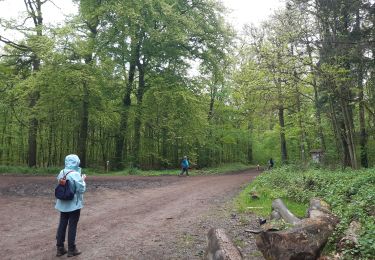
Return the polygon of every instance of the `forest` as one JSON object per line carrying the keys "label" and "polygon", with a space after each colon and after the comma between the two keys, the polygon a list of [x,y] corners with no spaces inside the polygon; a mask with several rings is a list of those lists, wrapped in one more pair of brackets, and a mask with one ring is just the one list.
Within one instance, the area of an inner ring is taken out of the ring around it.
{"label": "forest", "polygon": [[78,153],[83,167],[103,168],[109,161],[111,169],[130,167],[145,169],[162,169],[178,167],[180,159],[186,154],[196,168],[235,162],[264,165],[271,156],[278,165],[293,163],[304,165],[311,163],[310,151],[322,151],[324,163],[335,167],[358,169],[375,166],[375,88],[374,43],[375,1],[368,0],[286,0],[284,8],[275,12],[260,26],[247,25],[240,34],[225,20],[226,8],[217,0],[75,0],[80,12],[67,18],[63,25],[44,24],[44,7],[49,0],[23,0],[24,16],[0,20],[0,165],[47,167],[61,165],[66,154]]}

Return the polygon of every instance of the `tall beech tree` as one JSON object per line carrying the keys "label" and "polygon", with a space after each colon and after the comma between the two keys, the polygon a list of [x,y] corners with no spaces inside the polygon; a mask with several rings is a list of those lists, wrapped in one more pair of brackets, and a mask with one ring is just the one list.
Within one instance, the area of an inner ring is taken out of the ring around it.
{"label": "tall beech tree", "polygon": [[[24,0],[24,6],[26,10],[26,17],[22,24],[5,23],[5,28],[13,30],[26,32],[27,39],[20,42],[9,39],[3,35],[0,35],[0,41],[12,48],[17,49],[20,57],[26,58],[26,62],[30,65],[31,74],[35,74],[40,70],[41,62],[41,50],[40,46],[46,38],[43,36],[44,26],[43,22],[42,7],[48,1],[36,0]],[[30,89],[28,96],[29,108],[28,137],[28,156],[27,160],[30,167],[35,167],[37,164],[37,144],[38,120],[33,111],[39,99],[39,91],[36,85]],[[31,20],[31,26],[29,26],[28,20]]]}
{"label": "tall beech tree", "polygon": [[110,29],[109,34],[115,36],[107,39],[114,46],[110,53],[125,65],[125,72],[127,80],[124,85],[125,89],[122,105],[120,125],[116,140],[116,151],[115,158],[117,166],[122,167],[123,155],[127,149],[124,135],[128,129],[128,116],[132,92],[135,96],[136,106],[134,121],[134,133],[131,152],[132,164],[139,165],[141,138],[143,123],[143,97],[151,86],[151,76],[173,67],[177,73],[187,74],[188,64],[188,59],[198,59],[205,60],[205,53],[212,51],[221,52],[227,47],[220,44],[227,36],[227,29],[224,25],[223,19],[219,14],[220,9],[216,3],[208,1],[177,1],[155,1],[147,0],[134,3],[127,1],[111,1],[113,8],[108,16],[108,21],[116,30]]}
{"label": "tall beech tree", "polygon": [[[81,23],[86,30],[85,35],[86,33],[87,39],[85,44],[86,46],[86,50],[83,54],[83,58],[86,65],[90,67],[95,66],[95,57],[97,46],[96,42],[97,40],[102,10],[101,7],[103,1],[91,0],[79,0],[79,6],[80,18],[82,19],[82,23]],[[81,120],[78,141],[78,154],[80,158],[82,167],[86,167],[87,145],[89,118],[89,114],[90,88],[89,86],[90,82],[84,79],[82,83],[82,88],[83,92],[82,99]]]}

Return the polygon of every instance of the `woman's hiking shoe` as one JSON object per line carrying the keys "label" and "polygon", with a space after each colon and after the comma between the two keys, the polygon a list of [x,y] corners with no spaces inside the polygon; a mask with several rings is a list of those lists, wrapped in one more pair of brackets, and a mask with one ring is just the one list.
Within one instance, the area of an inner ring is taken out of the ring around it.
{"label": "woman's hiking shoe", "polygon": [[80,254],[81,254],[81,250],[80,252],[75,246],[73,250],[71,250],[69,249],[67,253],[67,257],[71,257],[76,256]]}
{"label": "woman's hiking shoe", "polygon": [[59,246],[58,245],[57,250],[56,256],[58,257],[62,256],[67,253],[67,249],[66,251],[65,247],[61,247]]}

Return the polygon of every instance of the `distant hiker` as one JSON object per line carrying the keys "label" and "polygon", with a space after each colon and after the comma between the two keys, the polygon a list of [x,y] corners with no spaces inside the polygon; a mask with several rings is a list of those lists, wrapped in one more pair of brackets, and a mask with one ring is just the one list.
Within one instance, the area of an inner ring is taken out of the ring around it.
{"label": "distant hiker", "polygon": [[270,158],[270,160],[268,162],[268,169],[272,169],[274,165],[274,162],[272,158]]}
{"label": "distant hiker", "polygon": [[187,156],[184,156],[182,161],[181,164],[182,171],[180,171],[182,172],[178,175],[181,176],[185,173],[183,172],[186,172],[186,176],[189,176],[188,172],[189,164],[190,166]]}
{"label": "distant hiker", "polygon": [[[57,199],[55,207],[60,213],[60,218],[56,238],[57,253],[56,256],[61,256],[67,253],[68,258],[82,253],[77,248],[75,242],[76,238],[77,226],[80,216],[80,211],[83,206],[83,194],[86,189],[86,182],[85,184],[86,175],[81,175],[80,160],[78,156],[74,154],[72,154],[65,157],[65,168],[61,170],[57,177],[58,183],[62,180],[68,180],[67,184],[71,186],[74,191],[74,198],[71,200],[67,200]],[[68,250],[65,249],[64,245],[67,227],[68,225]]]}

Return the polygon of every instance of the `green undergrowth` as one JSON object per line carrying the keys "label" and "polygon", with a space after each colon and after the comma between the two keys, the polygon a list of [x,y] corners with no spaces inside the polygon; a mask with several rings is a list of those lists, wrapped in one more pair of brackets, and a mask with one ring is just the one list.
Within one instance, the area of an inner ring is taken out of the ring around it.
{"label": "green undergrowth", "polygon": [[[334,248],[334,243],[342,236],[352,221],[358,221],[362,227],[359,236],[359,241],[358,246],[344,251],[344,254],[347,259],[373,259],[375,253],[375,169],[359,170],[347,170],[343,171],[337,170],[309,169],[303,171],[293,166],[288,166],[267,171],[258,176],[239,196],[236,201],[239,211],[244,212],[250,211],[262,216],[268,216],[271,212],[271,204],[274,199],[281,198],[288,207],[291,212],[300,217],[304,216],[310,199],[314,197],[319,197],[326,201],[331,207],[332,212],[339,217],[340,221],[330,241],[329,248]],[[255,192],[259,195],[260,199],[251,199],[250,193]]]}
{"label": "green undergrowth", "polygon": [[4,166],[0,165],[0,173],[3,174],[16,174],[35,175],[50,175],[58,173],[61,169],[56,167],[37,168],[31,167],[33,168],[28,167],[18,166]]}
{"label": "green undergrowth", "polygon": [[[153,170],[143,170],[136,168],[127,168],[121,171],[114,171],[106,172],[102,170],[95,169],[89,168],[85,168],[81,171],[87,175],[124,176],[132,175],[141,176],[157,176],[174,175],[178,175],[181,171],[181,169]],[[10,175],[18,174],[33,175],[55,175],[63,168],[53,167],[37,168],[33,168],[17,166],[0,166],[0,173]],[[193,169],[189,170],[189,175],[206,175],[221,174],[231,172],[236,172],[244,170],[251,168],[251,166],[239,163],[235,163],[231,164],[226,164],[215,167],[206,168],[198,169]]]}
{"label": "green undergrowth", "polygon": [[[235,163],[231,164],[226,164],[215,167],[206,168],[198,169],[189,169],[189,175],[193,176],[200,175],[210,175],[227,173],[232,172],[236,172],[244,170],[251,168],[251,166],[239,163]],[[128,175],[147,176],[157,176],[174,175],[178,175],[181,171],[181,169],[154,170],[143,170],[136,168],[127,168],[126,170],[106,173],[103,174],[107,175],[124,176]]]}
{"label": "green undergrowth", "polygon": [[234,172],[243,171],[252,168],[250,165],[243,164],[241,163],[233,163],[231,164],[224,164],[216,167],[204,168],[195,170],[196,174],[199,175],[205,175],[220,174]]}
{"label": "green undergrowth", "polygon": [[[41,168],[34,167],[14,166],[6,166],[0,165],[0,174],[7,175],[55,175],[61,171],[62,167],[39,167]],[[85,168],[82,172],[88,175],[93,175],[100,174],[100,171],[90,168]]]}

